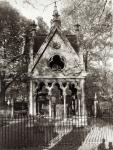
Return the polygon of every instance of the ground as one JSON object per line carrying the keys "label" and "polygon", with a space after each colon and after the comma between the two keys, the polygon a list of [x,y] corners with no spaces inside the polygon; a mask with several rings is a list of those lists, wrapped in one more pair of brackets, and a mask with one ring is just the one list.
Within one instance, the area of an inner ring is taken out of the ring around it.
{"label": "ground", "polygon": [[107,149],[108,147],[109,142],[112,142],[113,145],[113,117],[105,117],[101,119],[94,119],[92,122],[91,130],[90,131],[87,135],[84,141],[81,146],[80,146],[78,150],[94,150],[98,147],[99,143],[101,143],[103,138],[105,139],[106,147]]}

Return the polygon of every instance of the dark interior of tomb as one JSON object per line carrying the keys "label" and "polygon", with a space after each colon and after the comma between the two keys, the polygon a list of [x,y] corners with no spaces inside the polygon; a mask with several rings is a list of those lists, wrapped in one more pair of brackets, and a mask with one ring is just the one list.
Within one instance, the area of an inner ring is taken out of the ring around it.
{"label": "dark interior of tomb", "polygon": [[[39,112],[43,114],[42,107],[50,105],[49,104],[49,99],[50,97],[48,95],[48,90],[45,85],[44,82],[40,82],[38,89],[37,87],[36,103],[36,112],[39,113]],[[77,98],[77,88],[76,90],[75,85],[70,83],[69,86],[69,90],[67,92],[66,99],[67,109],[72,107],[73,105],[73,109],[74,109],[72,113],[74,114],[75,111],[75,99],[77,103],[76,104],[77,105],[78,105]],[[63,105],[63,91],[60,87],[59,83],[55,83],[53,88],[52,89],[52,96],[55,96],[57,100],[56,104],[60,104]],[[52,83],[50,82],[49,81],[48,86],[50,86],[51,88]],[[64,88],[65,87],[67,83],[65,81],[63,84]],[[69,92],[70,91],[72,92]]]}

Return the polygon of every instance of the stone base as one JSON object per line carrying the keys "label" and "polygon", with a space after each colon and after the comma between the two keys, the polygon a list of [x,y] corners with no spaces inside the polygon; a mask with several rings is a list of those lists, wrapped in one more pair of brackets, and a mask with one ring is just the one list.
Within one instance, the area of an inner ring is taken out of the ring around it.
{"label": "stone base", "polygon": [[63,111],[64,105],[58,104],[56,106],[56,118],[59,119],[63,119],[64,115],[64,109]]}
{"label": "stone base", "polygon": [[64,105],[58,104],[56,106],[56,118],[54,118],[53,107],[52,110],[52,118],[55,119],[59,120],[63,120],[64,116],[64,112],[63,109]]}
{"label": "stone base", "polygon": [[87,116],[77,116],[75,117],[76,121],[76,126],[79,127],[83,127],[88,125],[87,122]]}
{"label": "stone base", "polygon": [[60,119],[59,124],[65,126],[65,125],[68,126],[69,125],[70,126],[83,127],[87,126],[87,116],[74,116],[70,118],[66,118],[61,121]]}

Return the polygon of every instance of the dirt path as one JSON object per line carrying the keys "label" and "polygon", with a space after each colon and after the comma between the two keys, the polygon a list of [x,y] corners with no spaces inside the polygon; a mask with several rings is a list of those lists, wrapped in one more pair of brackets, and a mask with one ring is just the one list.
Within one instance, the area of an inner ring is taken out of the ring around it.
{"label": "dirt path", "polygon": [[94,125],[92,125],[90,132],[88,134],[85,139],[84,144],[83,142],[82,146],[80,146],[78,150],[95,150],[97,146],[101,143],[103,138],[105,139],[106,143],[106,148],[108,148],[108,143],[111,142],[113,143],[113,124],[110,123],[105,121],[106,120],[97,120],[96,124],[94,121]]}

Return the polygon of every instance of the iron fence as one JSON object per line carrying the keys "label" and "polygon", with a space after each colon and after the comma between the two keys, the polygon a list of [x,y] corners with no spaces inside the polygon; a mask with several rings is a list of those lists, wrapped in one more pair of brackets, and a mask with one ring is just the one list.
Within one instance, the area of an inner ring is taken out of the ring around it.
{"label": "iron fence", "polygon": [[111,115],[102,115],[97,118],[98,117],[87,117],[87,125],[86,122],[86,116],[78,116],[70,118],[66,118],[68,119],[66,121],[57,119],[47,118],[43,116],[34,116],[36,117],[30,116],[16,115],[16,117],[14,118],[3,116],[0,117],[0,150],[5,149],[5,150],[9,149],[13,150],[18,149],[27,149],[34,150],[35,148],[38,150],[48,149],[55,150],[78,150],[81,145],[88,144],[94,144],[98,145],[102,141],[103,137],[107,142],[113,142],[113,141],[109,141],[113,139],[113,116]]}

